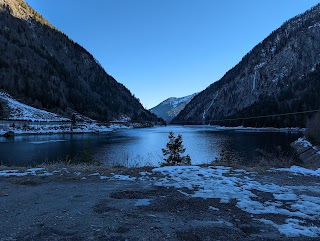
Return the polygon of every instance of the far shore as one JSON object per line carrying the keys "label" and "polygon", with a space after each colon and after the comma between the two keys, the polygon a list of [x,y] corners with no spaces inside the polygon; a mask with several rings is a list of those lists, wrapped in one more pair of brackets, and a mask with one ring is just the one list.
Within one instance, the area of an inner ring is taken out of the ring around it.
{"label": "far shore", "polygon": [[[24,136],[29,135],[43,135],[66,134],[101,134],[111,132],[118,130],[130,129],[137,128],[142,128],[159,127],[159,125],[151,126],[146,126],[140,123],[133,123],[129,126],[125,125],[113,125],[108,127],[106,126],[97,126],[85,128],[75,128],[71,132],[70,128],[55,128],[47,130],[43,129],[34,130],[28,129],[25,130],[21,129],[10,128],[5,130],[0,128],[0,137]],[[198,126],[207,127],[215,129],[218,131],[228,131],[251,132],[274,132],[297,133],[301,133],[305,132],[306,128],[292,127],[283,128],[265,127],[258,128],[256,127],[246,127],[242,126],[232,127],[221,126],[211,125],[183,125],[188,127]]]}
{"label": "far shore", "polygon": [[217,130],[226,131],[232,130],[233,131],[241,131],[264,132],[305,132],[306,130],[306,128],[294,127],[274,128],[276,127],[247,127],[241,126],[233,127],[214,125],[183,125],[186,126],[199,126],[216,128]]}
{"label": "far shore", "polygon": [[132,123],[129,125],[121,125],[119,124],[107,126],[105,125],[90,124],[86,123],[84,128],[82,127],[74,127],[72,131],[68,125],[67,129],[65,126],[56,126],[49,128],[44,127],[44,128],[33,129],[29,128],[25,129],[15,128],[0,129],[0,137],[8,137],[34,135],[43,135],[66,134],[100,134],[112,132],[118,130],[122,130],[138,128],[147,128],[154,127],[159,125],[150,126],[142,123]]}

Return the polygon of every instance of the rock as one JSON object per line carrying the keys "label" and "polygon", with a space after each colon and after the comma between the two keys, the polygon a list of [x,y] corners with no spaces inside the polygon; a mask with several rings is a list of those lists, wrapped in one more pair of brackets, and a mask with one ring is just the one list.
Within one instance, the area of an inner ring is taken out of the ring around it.
{"label": "rock", "polygon": [[298,154],[299,158],[302,162],[304,167],[309,168],[315,169],[320,168],[320,148],[315,146],[310,145],[306,145],[306,143],[304,142],[299,141],[300,139],[299,140],[292,143],[291,142],[291,146],[295,151]]}

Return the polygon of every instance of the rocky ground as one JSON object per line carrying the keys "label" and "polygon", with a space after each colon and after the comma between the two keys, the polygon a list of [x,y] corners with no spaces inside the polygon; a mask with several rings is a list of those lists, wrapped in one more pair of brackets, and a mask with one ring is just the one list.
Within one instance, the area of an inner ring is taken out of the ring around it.
{"label": "rocky ground", "polygon": [[304,169],[297,168],[286,171],[272,171],[260,173],[249,172],[221,167],[184,167],[141,170],[137,169],[105,169],[98,167],[92,167],[88,169],[78,168],[70,168],[15,170],[0,170],[0,240],[165,240],[304,240],[320,240],[320,187],[320,178],[315,171],[307,174]]}

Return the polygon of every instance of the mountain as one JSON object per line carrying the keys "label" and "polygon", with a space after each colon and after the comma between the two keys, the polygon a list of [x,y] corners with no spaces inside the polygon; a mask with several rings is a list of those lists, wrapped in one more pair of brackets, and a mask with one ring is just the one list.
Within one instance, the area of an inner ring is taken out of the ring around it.
{"label": "mountain", "polygon": [[192,99],[197,93],[184,97],[178,98],[172,97],[167,99],[151,109],[149,110],[153,113],[160,117],[168,123],[170,123],[173,118],[177,116]]}
{"label": "mountain", "polygon": [[[302,112],[320,108],[320,5],[317,5],[303,14],[297,16],[286,22],[255,47],[233,68],[229,71],[218,81],[212,84],[193,99],[179,114],[172,123],[205,124],[213,124],[259,126],[272,126],[277,127],[304,126],[309,115],[301,114],[285,115],[277,116],[281,113]],[[249,118],[266,115],[278,115],[273,117]],[[221,119],[238,119],[221,121]]]}
{"label": "mountain", "polygon": [[38,13],[22,0],[0,0],[0,89],[25,104],[69,117],[75,112],[94,119],[103,120],[112,120],[126,116],[136,121],[157,120],[156,116],[143,108],[138,99],[134,97],[126,87],[119,83],[103,69],[96,59],[86,50],[54,27]]}

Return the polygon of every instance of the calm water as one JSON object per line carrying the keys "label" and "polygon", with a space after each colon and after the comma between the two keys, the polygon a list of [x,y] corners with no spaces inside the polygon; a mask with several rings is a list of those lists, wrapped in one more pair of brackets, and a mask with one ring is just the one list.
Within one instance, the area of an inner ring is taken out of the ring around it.
{"label": "calm water", "polygon": [[161,148],[164,148],[168,139],[168,133],[172,130],[175,134],[182,133],[184,145],[187,149],[185,154],[189,154],[194,164],[206,163],[210,162],[220,155],[221,151],[233,151],[244,160],[249,162],[253,161],[258,154],[255,150],[258,148],[268,150],[273,150],[275,146],[280,146],[285,150],[289,150],[289,144],[298,138],[301,134],[261,132],[220,131],[213,127],[191,126],[193,127],[177,126],[169,126],[146,129],[134,129],[117,131],[98,135],[91,134],[71,135],[50,135],[28,136],[19,136],[9,139],[0,137],[0,160],[3,164],[10,165],[22,166],[40,163],[47,161],[65,160],[67,158],[76,158],[80,159],[89,157],[107,164],[114,165],[123,165],[130,166],[151,164],[156,165],[163,159]]}

